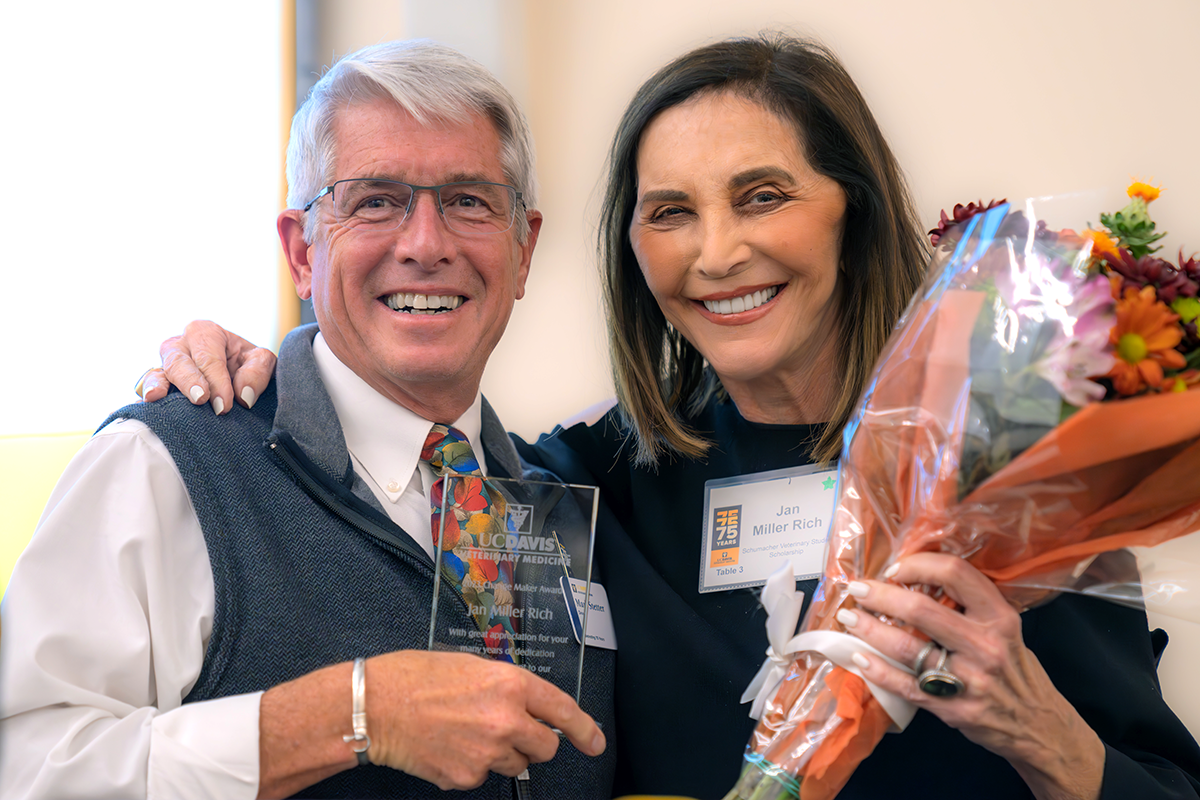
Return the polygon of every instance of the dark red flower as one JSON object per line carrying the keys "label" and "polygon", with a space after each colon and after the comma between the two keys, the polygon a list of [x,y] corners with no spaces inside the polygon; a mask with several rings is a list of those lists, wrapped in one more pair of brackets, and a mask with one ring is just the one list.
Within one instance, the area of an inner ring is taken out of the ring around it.
{"label": "dark red flower", "polygon": [[1193,281],[1200,285],[1200,261],[1195,253],[1185,260],[1181,247],[1178,258],[1179,264],[1179,271]]}
{"label": "dark red flower", "polygon": [[1196,274],[1196,265],[1190,260],[1184,263],[1180,255],[1181,265],[1179,269],[1168,262],[1153,255],[1145,255],[1140,258],[1135,259],[1129,251],[1123,247],[1118,249],[1116,257],[1107,254],[1105,259],[1109,269],[1122,277],[1125,284],[1139,289],[1148,285],[1156,288],[1157,298],[1170,305],[1177,297],[1196,297],[1200,286],[1200,281],[1189,276],[1189,272]]}
{"label": "dark red flower", "polygon": [[936,227],[928,232],[932,246],[936,247],[941,239],[950,228],[969,219],[976,214],[1006,203],[1006,199],[992,200],[985,205],[981,199],[976,203],[970,203],[965,206],[958,204],[953,207],[952,215],[948,217],[944,209],[940,213],[940,221]]}

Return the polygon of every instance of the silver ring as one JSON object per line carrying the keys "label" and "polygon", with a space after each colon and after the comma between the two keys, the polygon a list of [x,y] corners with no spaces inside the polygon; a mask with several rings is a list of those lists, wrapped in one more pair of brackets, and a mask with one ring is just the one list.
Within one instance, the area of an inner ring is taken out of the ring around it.
{"label": "silver ring", "polygon": [[920,674],[917,680],[919,688],[925,693],[932,696],[944,698],[952,698],[964,692],[966,688],[962,680],[944,667],[949,654],[947,650],[943,649],[935,667]]}
{"label": "silver ring", "polygon": [[923,666],[925,661],[928,656],[937,645],[931,640],[926,642],[913,663],[913,672],[919,674],[923,672]]}

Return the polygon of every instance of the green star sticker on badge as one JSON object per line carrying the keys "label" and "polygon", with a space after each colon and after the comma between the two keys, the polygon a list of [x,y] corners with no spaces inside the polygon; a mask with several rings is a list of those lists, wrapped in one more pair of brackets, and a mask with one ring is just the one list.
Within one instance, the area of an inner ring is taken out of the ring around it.
{"label": "green star sticker on badge", "polygon": [[835,479],[831,476],[826,478],[822,483],[824,489],[828,490],[833,488],[835,484]]}

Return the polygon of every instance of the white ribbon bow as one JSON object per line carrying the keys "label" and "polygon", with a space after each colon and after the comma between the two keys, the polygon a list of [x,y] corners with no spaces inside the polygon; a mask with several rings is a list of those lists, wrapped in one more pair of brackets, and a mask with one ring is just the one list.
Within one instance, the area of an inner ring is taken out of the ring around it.
{"label": "white ribbon bow", "polygon": [[763,664],[741,697],[741,703],[753,702],[749,715],[755,719],[761,718],[767,700],[771,698],[786,674],[793,653],[807,651],[819,652],[835,664],[863,678],[868,687],[892,720],[894,730],[902,731],[915,715],[916,707],[899,696],[877,686],[866,679],[852,660],[852,654],[869,652],[909,674],[914,674],[910,667],[892,659],[856,637],[836,631],[810,631],[793,636],[803,603],[803,594],[795,589],[794,574],[790,560],[769,577],[763,589],[761,600],[768,613],[766,627],[769,644]]}
{"label": "white ribbon bow", "polygon": [[749,716],[760,720],[766,702],[783,679],[790,662],[789,654],[796,651],[788,649],[799,621],[805,595],[795,589],[795,580],[791,563],[788,559],[782,567],[769,577],[761,592],[761,601],[767,612],[766,631],[769,644],[764,662],[741,697],[740,702],[744,704],[753,700]]}

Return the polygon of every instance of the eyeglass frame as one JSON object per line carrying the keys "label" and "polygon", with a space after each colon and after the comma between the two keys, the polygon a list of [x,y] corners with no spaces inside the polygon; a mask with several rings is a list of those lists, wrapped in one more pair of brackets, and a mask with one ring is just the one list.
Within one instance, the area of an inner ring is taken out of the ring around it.
{"label": "eyeglass frame", "polygon": [[[493,231],[458,231],[447,224],[447,230],[468,235],[491,235],[505,233],[514,228],[518,209],[524,208],[523,193],[513,185],[490,181],[479,180],[465,181],[455,181],[437,185],[427,186],[410,184],[403,181],[383,178],[348,178],[338,180],[325,187],[304,206],[302,211],[306,213],[324,196],[333,197],[335,187],[339,184],[354,181],[374,181],[378,183],[404,185],[410,189],[411,195],[403,218],[394,230],[398,230],[410,214],[418,192],[424,190],[432,191],[436,199],[438,212],[442,219],[447,220],[439,190],[446,187],[466,185],[484,185],[504,187],[514,191],[514,205],[512,217],[508,229]],[[344,226],[355,230],[357,226]]]}

